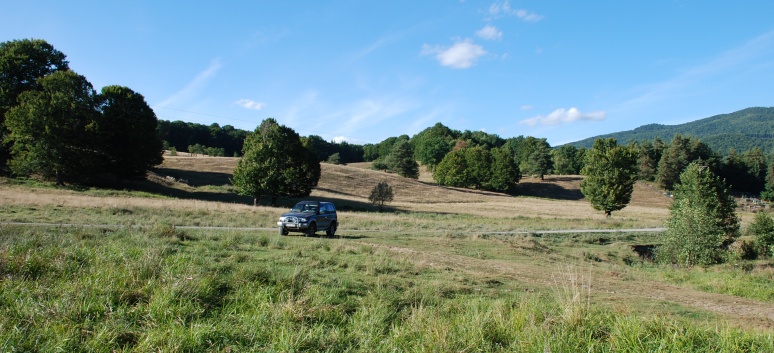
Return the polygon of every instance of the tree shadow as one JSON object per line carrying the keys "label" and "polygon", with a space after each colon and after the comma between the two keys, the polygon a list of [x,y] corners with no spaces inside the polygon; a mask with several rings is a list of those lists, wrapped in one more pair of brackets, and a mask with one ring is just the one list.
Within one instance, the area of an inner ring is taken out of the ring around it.
{"label": "tree shadow", "polygon": [[244,196],[231,192],[222,192],[195,190],[189,191],[172,184],[161,183],[148,180],[142,180],[138,181],[133,181],[123,182],[126,189],[171,197],[173,198],[231,203],[251,205],[253,199],[248,196]]}
{"label": "tree shadow", "polygon": [[196,187],[210,185],[216,186],[231,185],[231,173],[207,172],[195,171],[179,169],[161,168],[156,168],[154,171],[161,176],[167,176],[185,184]]}
{"label": "tree shadow", "polygon": [[560,185],[555,184],[554,182],[563,182],[576,181],[578,177],[555,177],[549,180],[521,182],[515,187],[515,195],[527,196],[560,200],[580,200],[585,197],[579,189],[568,189]]}

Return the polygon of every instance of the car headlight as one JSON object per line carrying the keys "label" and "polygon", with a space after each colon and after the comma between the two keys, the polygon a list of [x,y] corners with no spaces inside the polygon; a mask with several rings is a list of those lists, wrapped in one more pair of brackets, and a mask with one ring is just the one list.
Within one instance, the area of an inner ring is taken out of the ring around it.
{"label": "car headlight", "polygon": [[298,218],[299,222],[303,223],[307,222],[307,218],[299,218],[299,220]]}

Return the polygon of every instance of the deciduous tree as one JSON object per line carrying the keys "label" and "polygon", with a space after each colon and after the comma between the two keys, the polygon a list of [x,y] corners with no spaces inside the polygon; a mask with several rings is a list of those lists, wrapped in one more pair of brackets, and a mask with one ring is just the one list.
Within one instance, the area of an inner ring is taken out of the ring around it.
{"label": "deciduous tree", "polygon": [[458,131],[452,130],[440,123],[436,123],[433,127],[427,128],[416,135],[410,140],[414,147],[416,160],[418,160],[432,172],[436,166],[451,150],[454,145],[455,141],[460,135]]}
{"label": "deciduous tree", "polygon": [[521,173],[510,152],[504,148],[499,148],[490,150],[492,163],[491,168],[491,178],[485,185],[486,189],[502,192],[507,192],[512,190],[519,181],[521,177]]}
{"label": "deciduous tree", "polygon": [[509,191],[518,183],[520,176],[519,170],[509,150],[505,148],[498,148],[491,150],[486,150],[482,146],[457,149],[451,152],[439,163],[433,175],[435,180],[441,185],[470,188],[470,187],[503,192]]}
{"label": "deciduous tree", "polygon": [[149,106],[142,95],[126,87],[118,86],[105,86],[97,97],[97,102],[101,115],[98,126],[99,138],[103,143],[101,144],[102,166],[105,170],[122,178],[127,177],[144,177],[148,170],[162,162],[162,144],[156,133],[158,121],[154,112]]}
{"label": "deciduous tree", "polygon": [[4,123],[5,115],[10,109],[18,104],[18,98],[24,91],[37,90],[41,88],[38,79],[57,71],[64,71],[69,70],[68,63],[64,54],[45,41],[38,39],[24,39],[8,41],[0,43],[0,170],[4,167],[9,154],[8,146],[1,142],[7,137],[8,132]]}
{"label": "deciduous tree", "polygon": [[461,149],[455,150],[446,155],[436,167],[433,176],[436,182],[441,185],[456,187],[468,187],[469,181],[467,161],[465,157],[465,148]]}
{"label": "deciduous tree", "polygon": [[7,141],[11,143],[11,152],[13,159],[10,163],[11,169],[18,174],[37,174],[47,178],[54,178],[60,184],[67,180],[81,181],[98,171],[99,142],[98,125],[99,114],[96,109],[95,94],[92,86],[85,78],[71,71],[58,71],[37,80],[42,88],[22,92],[18,99],[18,104],[10,109],[6,115],[6,126],[10,132]]}
{"label": "deciduous tree", "polygon": [[582,174],[586,176],[581,183],[581,191],[591,204],[594,209],[604,211],[609,218],[613,211],[620,210],[627,206],[630,201],[637,175],[637,153],[628,147],[618,146],[615,139],[609,138],[607,139],[597,139],[592,148],[586,152],[584,166]]}
{"label": "deciduous tree", "polygon": [[232,182],[240,194],[253,197],[256,206],[260,197],[266,196],[270,198],[272,205],[276,205],[277,197],[282,196],[305,197],[310,194],[313,187],[317,185],[320,177],[320,164],[315,154],[304,147],[298,134],[290,128],[279,124],[273,118],[265,119],[246,139],[241,157],[233,174]]}

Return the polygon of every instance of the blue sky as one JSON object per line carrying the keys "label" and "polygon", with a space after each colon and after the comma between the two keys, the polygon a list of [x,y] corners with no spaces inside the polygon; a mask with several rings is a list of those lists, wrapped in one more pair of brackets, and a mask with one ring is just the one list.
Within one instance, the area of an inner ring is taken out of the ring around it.
{"label": "blue sky", "polygon": [[112,84],[124,85],[144,95],[160,119],[226,125],[252,131],[264,118],[271,117],[305,135],[317,134],[328,140],[343,140],[359,144],[379,142],[391,136],[412,135],[438,122],[457,130],[485,131],[506,138],[522,135],[546,138],[553,146],[597,135],[631,129],[648,123],[677,124],[755,106],[774,106],[774,4],[769,1],[632,0],[548,1],[478,1],[474,0],[382,1],[331,0],[327,1],[18,1],[0,0],[0,41],[27,38],[43,38],[67,55],[72,69],[90,80],[97,90]]}

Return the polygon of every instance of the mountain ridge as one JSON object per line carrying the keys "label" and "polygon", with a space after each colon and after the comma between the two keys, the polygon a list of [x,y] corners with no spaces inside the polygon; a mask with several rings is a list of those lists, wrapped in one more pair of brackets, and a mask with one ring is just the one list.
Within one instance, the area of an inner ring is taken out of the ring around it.
{"label": "mountain ridge", "polygon": [[600,135],[567,144],[577,147],[590,148],[596,138],[614,138],[621,144],[626,144],[632,141],[652,140],[659,137],[665,142],[670,142],[676,134],[700,139],[718,153],[726,154],[732,149],[741,152],[757,147],[761,148],[764,153],[774,153],[774,107],[751,107],[730,113],[720,114],[678,125],[648,124],[630,130]]}

